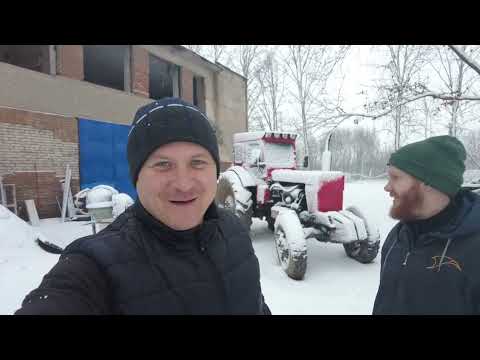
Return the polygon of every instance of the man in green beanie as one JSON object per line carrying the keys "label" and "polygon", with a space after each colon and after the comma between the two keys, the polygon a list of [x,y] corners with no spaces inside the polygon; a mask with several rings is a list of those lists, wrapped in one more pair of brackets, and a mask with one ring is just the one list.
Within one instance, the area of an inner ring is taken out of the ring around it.
{"label": "man in green beanie", "polygon": [[373,315],[398,314],[480,314],[480,196],[468,190],[461,189],[465,167],[466,152],[462,143],[453,136],[436,136],[404,146],[391,155],[388,165],[389,180],[385,189],[393,199],[390,216],[399,221],[386,238],[382,248],[380,282],[373,310]]}

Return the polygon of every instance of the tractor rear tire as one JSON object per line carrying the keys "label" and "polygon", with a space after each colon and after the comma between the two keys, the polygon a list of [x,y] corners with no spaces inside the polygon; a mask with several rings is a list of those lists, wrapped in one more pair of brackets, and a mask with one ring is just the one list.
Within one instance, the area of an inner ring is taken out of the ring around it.
{"label": "tractor rear tire", "polygon": [[218,207],[223,208],[233,213],[239,218],[241,223],[246,227],[247,231],[249,231],[252,224],[253,209],[251,207],[243,212],[237,209],[244,206],[237,202],[235,198],[235,193],[232,185],[229,180],[225,177],[221,177],[218,183],[217,187],[217,191],[215,201]]}

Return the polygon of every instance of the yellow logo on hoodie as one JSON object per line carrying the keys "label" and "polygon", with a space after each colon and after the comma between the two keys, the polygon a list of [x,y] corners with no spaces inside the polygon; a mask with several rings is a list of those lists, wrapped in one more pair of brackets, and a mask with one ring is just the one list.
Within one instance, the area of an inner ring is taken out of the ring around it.
{"label": "yellow logo on hoodie", "polygon": [[450,257],[446,256],[443,257],[443,260],[441,264],[440,261],[442,257],[440,256],[434,256],[432,257],[433,263],[431,266],[425,268],[427,269],[431,269],[433,270],[438,269],[439,272],[441,266],[444,265],[450,265],[457,269],[458,271],[462,271],[462,269],[459,263],[455,260]]}

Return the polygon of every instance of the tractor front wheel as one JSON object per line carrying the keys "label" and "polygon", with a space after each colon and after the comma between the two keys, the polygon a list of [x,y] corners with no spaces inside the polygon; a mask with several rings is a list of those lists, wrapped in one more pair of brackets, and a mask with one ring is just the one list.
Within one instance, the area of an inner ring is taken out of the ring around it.
{"label": "tractor front wheel", "polygon": [[280,263],[283,269],[290,278],[297,280],[303,280],[307,266],[307,253],[306,240],[304,235],[303,228],[296,213],[292,210],[283,210],[277,217],[275,223],[274,233],[276,252]]}

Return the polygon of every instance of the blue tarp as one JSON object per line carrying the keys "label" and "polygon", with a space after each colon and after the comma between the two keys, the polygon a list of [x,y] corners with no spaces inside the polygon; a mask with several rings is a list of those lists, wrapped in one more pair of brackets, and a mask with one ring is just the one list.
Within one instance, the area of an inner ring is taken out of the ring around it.
{"label": "blue tarp", "polygon": [[120,192],[127,193],[134,199],[137,197],[135,189],[131,183],[129,173],[126,151],[128,135],[130,126],[125,125],[113,124],[100,121],[78,118],[80,174],[80,189],[91,188],[97,185],[102,184],[112,186]]}

